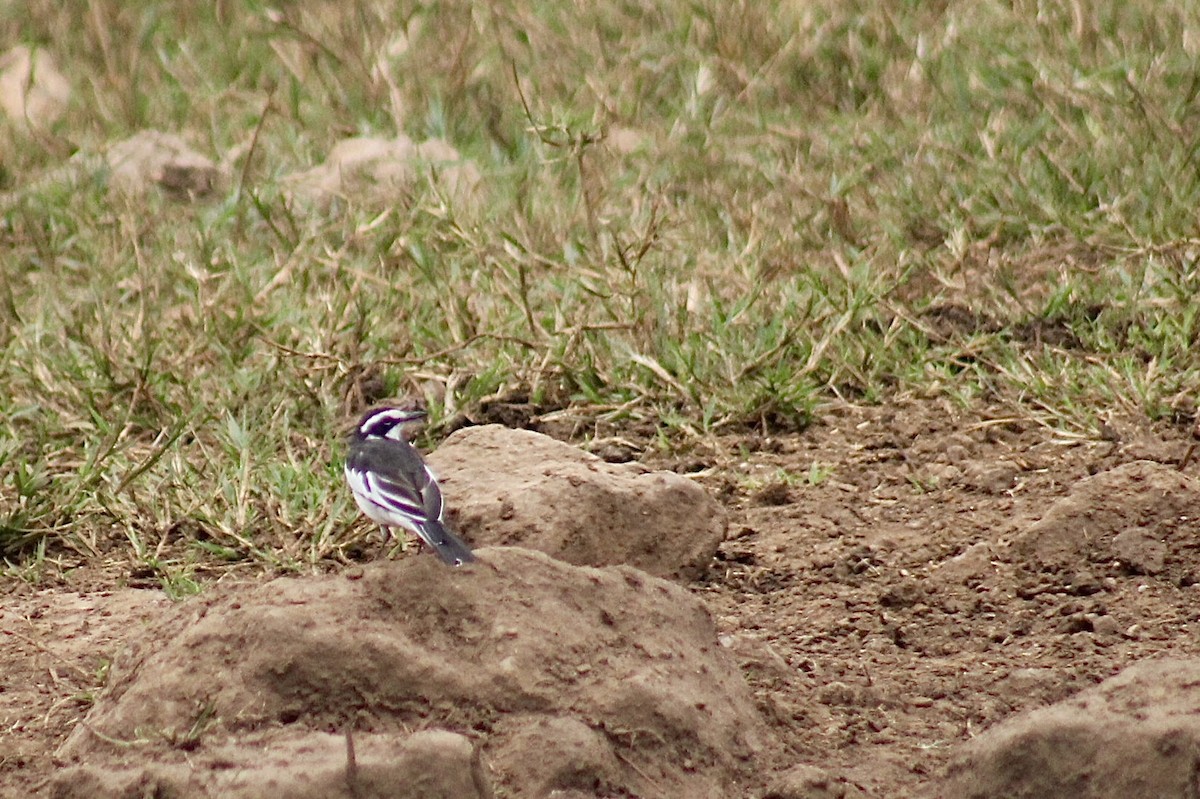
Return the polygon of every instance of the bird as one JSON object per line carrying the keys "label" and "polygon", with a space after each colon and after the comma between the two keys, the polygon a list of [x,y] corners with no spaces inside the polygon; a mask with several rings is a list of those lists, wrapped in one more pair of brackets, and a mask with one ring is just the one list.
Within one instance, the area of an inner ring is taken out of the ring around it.
{"label": "bird", "polygon": [[347,437],[348,451],[344,469],[346,479],[357,504],[365,515],[380,525],[386,542],[391,536],[391,528],[400,527],[409,530],[430,546],[442,561],[452,566],[459,566],[474,561],[475,557],[466,543],[446,527],[443,520],[444,502],[439,486],[419,453],[403,436],[405,427],[424,418],[426,414],[423,410],[394,407],[381,407],[366,411]]}

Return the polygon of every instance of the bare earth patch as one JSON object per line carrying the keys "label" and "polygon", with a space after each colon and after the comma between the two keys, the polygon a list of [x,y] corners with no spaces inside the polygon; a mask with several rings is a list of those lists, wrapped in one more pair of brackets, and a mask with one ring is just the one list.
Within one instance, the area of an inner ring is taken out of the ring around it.
{"label": "bare earth patch", "polygon": [[[1002,772],[1006,756],[1000,748],[1037,722],[1021,714],[1073,697],[1081,709],[1105,704],[1117,725],[1128,708],[1151,702],[1161,719],[1188,712],[1195,697],[1147,693],[1171,681],[1129,679],[1082,694],[1133,663],[1165,655],[1186,659],[1198,654],[1197,462],[1178,468],[1192,442],[1187,429],[1116,424],[1112,441],[1063,440],[1032,422],[925,402],[886,407],[833,409],[805,432],[781,437],[741,435],[648,466],[688,472],[725,505],[730,531],[707,572],[675,585],[624,567],[580,569],[522,549],[483,549],[479,573],[445,573],[425,555],[332,575],[210,589],[194,600],[170,606],[156,592],[125,589],[102,595],[8,584],[3,614],[0,794],[119,795],[143,778],[178,787],[237,778],[261,791],[268,767],[312,777],[294,796],[348,790],[345,728],[353,725],[359,792],[384,792],[405,759],[437,762],[463,795],[666,796],[805,796],[989,795],[971,782],[974,769],[1004,789],[1060,791],[1070,782],[1017,784]],[[1103,780],[1103,759],[1075,758],[1071,780]],[[1163,752],[1160,740],[1130,733],[1128,745]],[[152,680],[138,681],[156,663],[175,664]],[[1171,739],[1183,750],[1193,745],[1185,730]],[[706,679],[687,682],[695,666]]]}

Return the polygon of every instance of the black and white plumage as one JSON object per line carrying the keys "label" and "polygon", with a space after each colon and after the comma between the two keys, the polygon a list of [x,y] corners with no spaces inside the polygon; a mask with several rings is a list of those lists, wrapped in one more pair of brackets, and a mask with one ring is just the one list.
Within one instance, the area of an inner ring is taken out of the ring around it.
{"label": "black and white plumage", "polygon": [[389,528],[402,527],[414,533],[446,563],[455,566],[475,560],[467,544],[446,528],[443,522],[444,502],[435,479],[418,452],[403,436],[404,427],[425,417],[424,411],[385,407],[369,411],[363,416],[348,437],[349,450],[345,466],[345,476],[358,505],[365,515],[382,526],[385,540],[390,536]]}

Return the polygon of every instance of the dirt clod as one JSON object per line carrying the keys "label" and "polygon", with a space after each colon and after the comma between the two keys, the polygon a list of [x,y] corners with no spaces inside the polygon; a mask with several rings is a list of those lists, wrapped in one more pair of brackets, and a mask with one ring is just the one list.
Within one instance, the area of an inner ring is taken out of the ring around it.
{"label": "dirt clod", "polygon": [[428,458],[442,485],[457,528],[475,545],[515,545],[537,549],[573,564],[599,566],[625,563],[659,576],[694,577],[708,566],[725,534],[726,516],[723,508],[696,483],[672,472],[650,471],[638,464],[618,465],[538,433],[490,425],[459,430]]}
{"label": "dirt clod", "polygon": [[[473,744],[480,746],[499,783],[515,794],[603,785],[614,793],[644,794],[651,785],[679,796],[723,797],[746,777],[747,763],[772,760],[774,745],[734,664],[724,656],[708,613],[685,589],[625,567],[600,570],[574,567],[526,549],[482,549],[476,565],[450,571],[430,557],[367,566],[361,579],[325,577],[232,588],[181,606],[158,621],[114,666],[112,684],[59,752],[63,759],[86,764],[80,783],[109,779],[98,772],[130,767],[130,750],[155,752],[156,766],[128,773],[132,781],[156,780],[179,796],[260,796],[251,783],[231,783],[218,763],[237,757],[218,754],[247,735],[256,736],[256,750],[287,763],[278,747],[323,730],[394,736],[378,744],[409,752],[418,743],[394,738],[412,729],[446,729],[434,750],[460,774]],[[293,759],[293,773],[271,778],[302,784],[307,762]],[[378,779],[403,784],[418,778],[394,767]],[[475,796],[442,787],[429,796]],[[363,780],[379,771],[359,757]]]}
{"label": "dirt clod", "polygon": [[35,129],[47,128],[64,116],[71,94],[70,83],[61,71],[54,56],[45,49],[33,49],[25,45],[15,45],[0,55],[0,112],[20,126]]}
{"label": "dirt clod", "polygon": [[218,165],[206,156],[198,152],[177,135],[154,130],[143,130],[124,140],[113,144],[105,157],[110,170],[109,183],[117,191],[133,194],[143,193],[156,186],[177,196],[188,197],[207,195],[213,191],[222,176]]}
{"label": "dirt clod", "polygon": [[946,799],[988,799],[992,797],[1015,796],[1037,799],[1072,796],[1088,799],[1124,799],[1128,797],[1190,797],[1195,791],[1195,767],[1200,741],[1200,659],[1166,659],[1135,664],[1109,680],[1062,703],[1017,717],[989,730],[964,747],[951,765]]}
{"label": "dirt clod", "polygon": [[1061,572],[1087,563],[1110,564],[1114,561],[1124,562],[1131,570],[1151,574],[1187,571],[1200,544],[1196,538],[1197,510],[1200,506],[1200,484],[1172,467],[1149,461],[1134,461],[1081,481],[1069,494],[1053,504],[1042,519],[1014,539],[1014,550],[1040,572]]}
{"label": "dirt clod", "polygon": [[817,767],[803,764],[794,766],[775,777],[763,799],[861,799],[866,795],[854,785]]}
{"label": "dirt clod", "polygon": [[474,163],[462,157],[454,147],[440,139],[428,139],[418,143],[401,134],[395,138],[356,137],[343,140],[332,147],[323,164],[290,176],[284,181],[293,197],[325,206],[337,198],[354,197],[356,201],[381,203],[394,202],[405,195],[425,173],[433,173],[437,182],[459,202],[466,202],[472,198],[481,179],[480,171]]}
{"label": "dirt clod", "polygon": [[298,799],[490,799],[494,794],[471,739],[455,733],[430,729],[410,734],[354,734],[352,760],[343,734],[289,731],[251,734],[212,746],[198,747],[184,763],[173,757],[147,763],[134,750],[112,763],[70,766],[58,772],[50,788],[54,799],[93,799],[97,797],[152,796],[191,797],[247,797],[280,796]]}

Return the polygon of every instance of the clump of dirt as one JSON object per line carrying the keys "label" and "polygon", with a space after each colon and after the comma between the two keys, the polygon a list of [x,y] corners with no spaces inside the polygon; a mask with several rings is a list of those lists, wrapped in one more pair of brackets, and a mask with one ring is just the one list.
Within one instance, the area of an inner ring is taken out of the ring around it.
{"label": "clump of dirt", "polygon": [[459,205],[475,199],[482,178],[477,166],[444,140],[433,138],[417,143],[402,134],[394,138],[356,137],[343,140],[334,145],[323,164],[284,178],[284,185],[294,198],[325,206],[337,199],[352,196],[359,202],[393,202],[407,193],[424,173],[433,171],[438,182]]}
{"label": "clump of dirt", "polygon": [[423,730],[411,734],[385,733],[334,734],[304,730],[286,729],[251,733],[202,746],[198,739],[181,747],[190,753],[186,761],[176,756],[160,757],[153,747],[136,747],[124,757],[108,758],[100,765],[76,765],[59,769],[52,782],[54,799],[96,799],[100,797],[188,796],[255,797],[282,795],[292,799],[371,799],[375,797],[453,797],[457,799],[492,799],[493,793],[476,747],[468,737],[443,730]]}
{"label": "clump of dirt", "polygon": [[60,70],[53,55],[44,48],[33,49],[21,43],[0,54],[0,112],[20,126],[36,130],[47,129],[62,117],[66,111],[71,95],[70,83]]}
{"label": "clump of dirt", "polygon": [[1083,799],[1125,799],[1129,797],[1183,797],[1195,795],[1197,755],[1200,751],[1200,659],[1166,659],[1135,664],[1111,679],[1064,702],[1017,717],[989,730],[965,746],[952,764],[945,795],[949,799],[985,799],[1012,796],[1041,799],[1071,796]]}
{"label": "clump of dirt", "polygon": [[[228,775],[277,755],[270,731],[292,736],[322,731],[391,736],[398,747],[411,729],[452,729],[473,738],[498,783],[513,795],[541,795],[555,789],[597,789],[610,794],[722,797],[736,792],[749,776],[752,761],[771,762],[774,745],[736,668],[721,650],[708,612],[687,590],[627,567],[596,569],[573,567],[531,550],[481,549],[478,563],[451,571],[429,556],[370,566],[354,579],[343,576],[285,580],[218,591],[183,605],[154,624],[115,665],[109,688],[59,753],[80,765],[60,779],[60,785],[87,782],[83,775],[119,768],[138,785],[148,780],[178,796],[259,796],[253,789],[240,793]],[[305,761],[293,761],[292,771],[272,776],[280,786],[308,784]],[[153,771],[130,769],[132,748],[138,763],[155,762]],[[245,735],[256,735],[254,747],[230,748]],[[463,796],[445,784],[430,796]],[[355,796],[344,780],[338,795]]]}
{"label": "clump of dirt", "polygon": [[762,799],[865,799],[866,795],[859,787],[840,777],[835,776],[818,767],[806,764],[798,764],[775,776]]}
{"label": "clump of dirt", "polygon": [[155,130],[142,130],[110,147],[106,155],[110,186],[119,191],[131,194],[145,193],[156,186],[180,196],[195,197],[211,194],[223,178],[222,169],[216,163],[187,144],[180,136]]}
{"label": "clump of dirt", "polygon": [[537,549],[572,564],[597,566],[627,564],[658,576],[691,579],[707,568],[726,533],[726,515],[722,506],[695,482],[669,471],[651,471],[638,464],[611,464],[592,454],[535,432],[489,425],[458,430],[428,458],[441,483],[454,527],[476,545],[513,545]]}
{"label": "clump of dirt", "polygon": [[1120,569],[1132,574],[1162,575],[1183,587],[1200,581],[1196,571],[1200,561],[1200,539],[1196,534],[1200,520],[1200,485],[1174,468],[1150,461],[1134,461],[1082,481],[1072,492],[1052,505],[1044,517],[1014,538],[1014,550],[1029,571],[1069,575],[1083,568]]}

